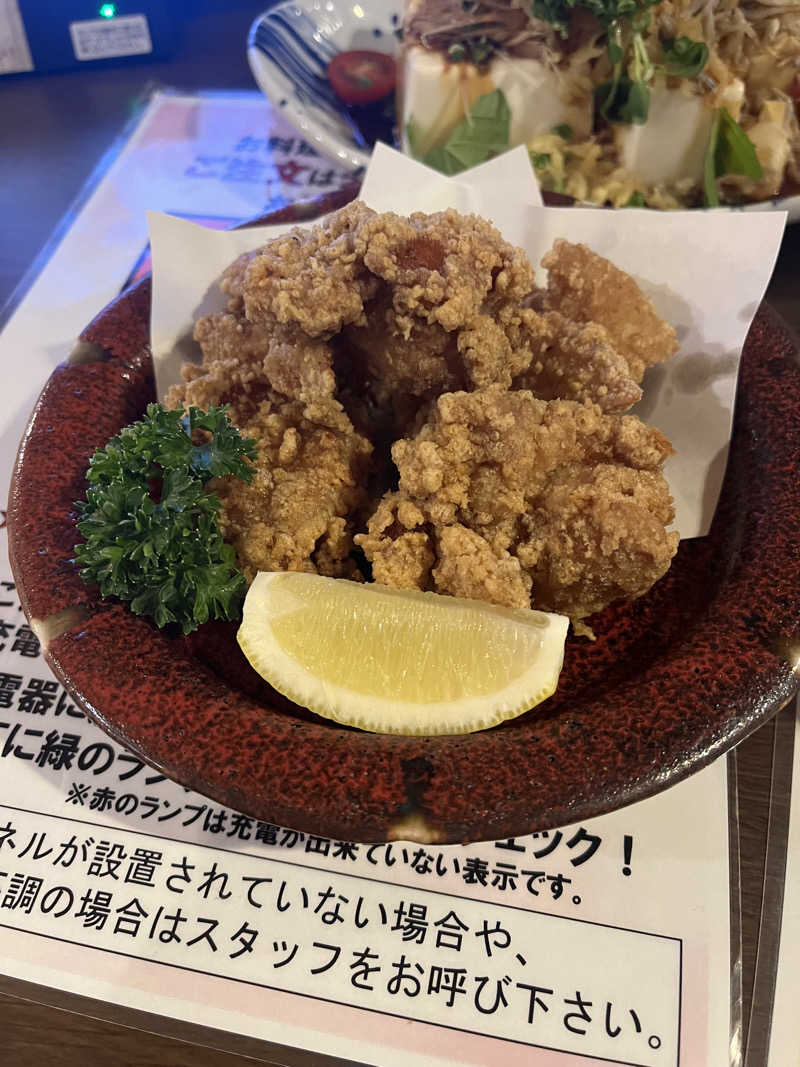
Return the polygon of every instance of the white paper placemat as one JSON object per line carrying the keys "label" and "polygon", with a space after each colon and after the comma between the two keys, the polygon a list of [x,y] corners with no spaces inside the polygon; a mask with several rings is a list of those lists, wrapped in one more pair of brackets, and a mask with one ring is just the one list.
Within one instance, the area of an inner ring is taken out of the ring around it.
{"label": "white paper placemat", "polygon": [[[640,1064],[728,1064],[729,954],[726,774],[723,761],[651,800],[587,823],[514,840],[465,846],[352,845],[253,821],[163,779],[85,720],[49,672],[22,615],[7,565],[5,531],[0,532],[0,970],[9,975],[188,1021],[374,1064]],[[0,415],[0,477],[6,486],[16,445],[36,395],[81,328],[118,290],[146,243],[144,208],[208,216],[252,215],[263,207],[265,174],[276,174],[269,152],[277,152],[283,181],[320,174],[320,160],[308,162],[289,133],[260,98],[191,98],[156,96],[135,134],[0,335],[3,405]],[[244,172],[252,145],[256,179],[226,180]]]}

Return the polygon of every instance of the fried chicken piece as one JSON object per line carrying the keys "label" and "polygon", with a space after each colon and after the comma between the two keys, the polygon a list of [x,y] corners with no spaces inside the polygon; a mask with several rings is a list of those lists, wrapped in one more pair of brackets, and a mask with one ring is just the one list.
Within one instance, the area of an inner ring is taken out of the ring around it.
{"label": "fried chicken piece", "polygon": [[[392,454],[400,475],[399,489],[391,501],[395,521],[388,523],[381,505],[370,521],[367,534],[355,537],[376,572],[384,573],[387,584],[414,584],[463,596],[476,596],[512,607],[532,602],[537,608],[562,612],[578,620],[619,598],[640,596],[665,572],[677,546],[678,535],[664,530],[673,517],[671,497],[660,468],[671,449],[663,435],[631,416],[608,416],[590,402],[544,401],[523,390],[508,392],[499,385],[480,390],[442,395],[416,437],[396,442]],[[410,569],[403,571],[393,543],[414,533],[423,534],[436,560],[429,577]]]}
{"label": "fried chicken piece", "polygon": [[406,395],[425,399],[469,385],[461,350],[465,346],[460,337],[464,330],[475,330],[503,307],[520,302],[533,285],[533,273],[523,252],[510,246],[487,221],[449,211],[431,215],[414,214],[408,220],[386,215],[368,225],[364,264],[385,283],[373,306],[368,309],[365,322],[346,326],[343,337],[362,360],[378,404],[391,404],[396,397]]}
{"label": "fried chicken piece", "polygon": [[501,309],[495,317],[479,316],[458,334],[458,349],[464,364],[468,387],[481,388],[496,383],[515,389],[527,389],[542,399],[593,400],[607,413],[623,413],[641,398],[641,390],[631,376],[627,361],[615,348],[607,331],[600,324],[575,322],[554,311],[539,312],[511,305]]}
{"label": "fried chicken piece", "polygon": [[[276,325],[271,328],[250,322],[242,314],[228,311],[201,317],[195,325],[194,336],[199,343],[203,354],[202,365],[184,364],[181,371],[184,382],[195,382],[195,394],[202,388],[198,379],[204,379],[212,391],[224,391],[226,402],[232,405],[231,418],[244,417],[239,409],[244,399],[249,410],[253,396],[261,400],[265,386],[291,399],[310,401],[316,398],[333,398],[337,387],[331,348],[326,342],[306,336],[297,327]],[[263,388],[260,395],[252,389],[259,385]]]}
{"label": "fried chicken piece", "polygon": [[274,397],[263,402],[257,415],[240,429],[258,442],[254,478],[249,484],[233,478],[222,480],[214,486],[222,503],[221,526],[224,537],[235,545],[238,565],[250,582],[259,570],[297,570],[333,576],[353,576],[356,568],[349,557],[353,546],[351,517],[363,500],[371,446],[365,438],[355,433],[336,401],[319,401],[309,405]]}
{"label": "fried chicken piece", "polygon": [[679,345],[674,329],[659,317],[650,301],[631,277],[608,260],[591,251],[587,246],[558,239],[541,262],[548,272],[547,306],[578,323],[595,323],[605,328],[613,345],[628,363],[631,379],[640,383],[646,367],[665,360],[675,353]]}
{"label": "fried chicken piece", "polygon": [[401,396],[428,398],[467,385],[456,336],[475,319],[521,301],[533,286],[533,272],[523,252],[509,245],[487,221],[453,211],[402,218],[391,213],[378,215],[357,201],[312,230],[299,230],[269,243],[246,264],[236,261],[226,281],[227,291],[235,297],[241,295],[247,320],[269,329],[274,323],[293,324],[310,337],[328,338],[339,331],[362,380],[371,388],[378,403],[385,406]]}
{"label": "fried chicken piece", "polygon": [[407,220],[392,214],[375,216],[364,228],[364,264],[371,273],[391,286],[392,305],[395,313],[395,329],[408,341],[418,322],[437,323],[447,332],[462,328],[481,312],[492,314],[499,306],[522,299],[533,287],[533,271],[523,251],[510,245],[489,222],[474,215],[462,215],[453,209],[433,214],[414,213]]}
{"label": "fried chicken piece", "polygon": [[389,409],[406,397],[419,401],[465,385],[463,370],[457,351],[457,333],[447,333],[439,324],[421,321],[416,324],[408,337],[404,336],[387,287],[371,305],[363,325],[346,327],[342,334],[343,341],[360,376],[378,405]]}
{"label": "fried chicken piece", "polygon": [[523,569],[518,559],[506,551],[494,552],[484,537],[462,525],[443,526],[437,537],[438,559],[433,575],[437,591],[454,596],[486,601],[511,607],[528,608],[531,604],[531,578]]}
{"label": "fried chicken piece", "polygon": [[328,344],[292,332],[294,328],[278,327],[272,332],[228,311],[199,320],[195,331],[204,353],[203,365],[184,365],[184,384],[171,389],[166,399],[168,406],[230,404],[229,416],[242,433],[257,440],[255,471],[251,484],[229,477],[213,484],[222,504],[220,522],[224,537],[235,545],[239,567],[250,581],[259,570],[302,570],[334,576],[354,576],[355,566],[351,561],[353,516],[365,501],[371,444],[357,432],[333,393],[336,386]]}
{"label": "fried chicken piece", "polygon": [[429,587],[430,572],[435,561],[435,557],[429,534],[423,529],[426,517],[412,502],[393,492],[388,492],[380,501],[369,522],[369,533],[357,535],[355,541],[373,562],[372,575],[375,582],[397,588],[425,589]]}
{"label": "fried chicken piece", "polygon": [[333,366],[333,355],[330,345],[325,341],[310,338],[297,328],[281,326],[272,331],[264,360],[264,371],[273,389],[287,397],[308,402],[321,398],[334,398],[337,384]]}
{"label": "fried chicken piece", "polygon": [[533,334],[534,353],[526,368],[514,378],[513,387],[529,390],[542,399],[593,400],[605,413],[623,413],[641,398],[642,391],[632,376],[628,361],[614,346],[607,330],[597,322],[576,322],[553,310],[541,315],[528,311],[524,323],[525,328]]}
{"label": "fried chicken piece", "polygon": [[534,350],[545,343],[544,319],[532,312],[511,306],[500,310],[494,317],[487,315],[476,316],[458,335],[457,348],[465,369],[466,384],[471,388],[483,388],[496,383],[510,389],[513,380],[528,369],[534,357]]}
{"label": "fried chicken piece", "polygon": [[295,228],[289,234],[273,239],[253,256],[246,268],[242,284],[242,295],[247,318],[254,323],[295,323],[310,337],[328,336],[336,332],[346,323],[363,320],[364,302],[374,296],[379,283],[364,265],[362,232],[365,225],[378,216],[358,200],[331,215],[321,224],[310,229]]}
{"label": "fried chicken piece", "polygon": [[665,573],[678,546],[678,534],[664,531],[675,515],[665,481],[659,470],[643,470],[614,463],[570,467],[553,472],[546,492],[539,497],[521,525],[524,535],[516,547],[516,556],[532,579],[532,603],[579,619],[598,611],[617,600],[640,597]]}
{"label": "fried chicken piece", "polygon": [[164,399],[167,406],[194,405],[205,410],[212,404],[229,405],[228,414],[234,424],[241,427],[256,410],[271,386],[262,366],[269,341],[268,335],[236,314],[224,312],[202,318],[196,323],[194,336],[200,344],[203,354],[203,364],[184,363],[181,369],[182,383],[171,388]]}

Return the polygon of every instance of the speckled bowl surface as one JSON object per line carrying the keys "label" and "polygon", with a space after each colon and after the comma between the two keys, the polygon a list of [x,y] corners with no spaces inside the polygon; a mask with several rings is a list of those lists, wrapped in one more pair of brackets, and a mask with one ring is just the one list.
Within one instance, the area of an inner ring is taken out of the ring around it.
{"label": "speckled bowl surface", "polygon": [[[77,701],[114,738],[175,780],[259,819],[341,839],[372,841],[400,838],[454,842],[520,835],[597,815],[652,794],[690,775],[734,745],[782,707],[797,689],[800,645],[800,370],[795,342],[782,322],[765,306],[757,314],[744,350],[728,471],[713,527],[707,538],[683,541],[670,571],[645,597],[594,616],[596,643],[570,637],[558,694],[535,711],[487,732],[439,738],[407,738],[363,733],[334,725],[288,703],[252,672],[234,645],[235,626],[208,624],[190,639],[168,636],[117,603],[101,601],[79,578],[73,563],[75,502],[85,492],[84,473],[91,453],[142,412],[155,395],[148,338],[150,283],[147,278],[110,305],[87,327],[71,359],[54,371],[38,402],[20,447],[9,504],[9,530],[13,569],[27,616],[48,630],[46,659]],[[268,221],[312,216],[321,207],[296,205]],[[353,186],[321,205],[329,210],[355,195]]]}

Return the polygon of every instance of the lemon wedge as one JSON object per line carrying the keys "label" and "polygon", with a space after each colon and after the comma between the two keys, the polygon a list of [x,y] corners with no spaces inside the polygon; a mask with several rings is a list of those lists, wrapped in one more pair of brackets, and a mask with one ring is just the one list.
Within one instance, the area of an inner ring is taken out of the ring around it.
{"label": "lemon wedge", "polygon": [[568,618],[525,609],[510,609],[475,601],[295,572],[259,572],[247,594],[237,639],[246,657],[257,672],[286,697],[324,717],[368,731],[410,735],[460,734],[485,729],[525,712],[553,694],[561,671]]}

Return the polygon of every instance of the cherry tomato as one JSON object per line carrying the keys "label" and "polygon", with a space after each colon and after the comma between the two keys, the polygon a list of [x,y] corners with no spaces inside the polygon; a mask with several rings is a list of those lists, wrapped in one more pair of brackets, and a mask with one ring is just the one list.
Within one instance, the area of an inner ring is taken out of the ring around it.
{"label": "cherry tomato", "polygon": [[328,77],[335,94],[347,104],[360,105],[372,103],[390,94],[394,89],[396,82],[396,70],[394,58],[383,53],[363,50],[341,52],[332,59],[328,67]]}

